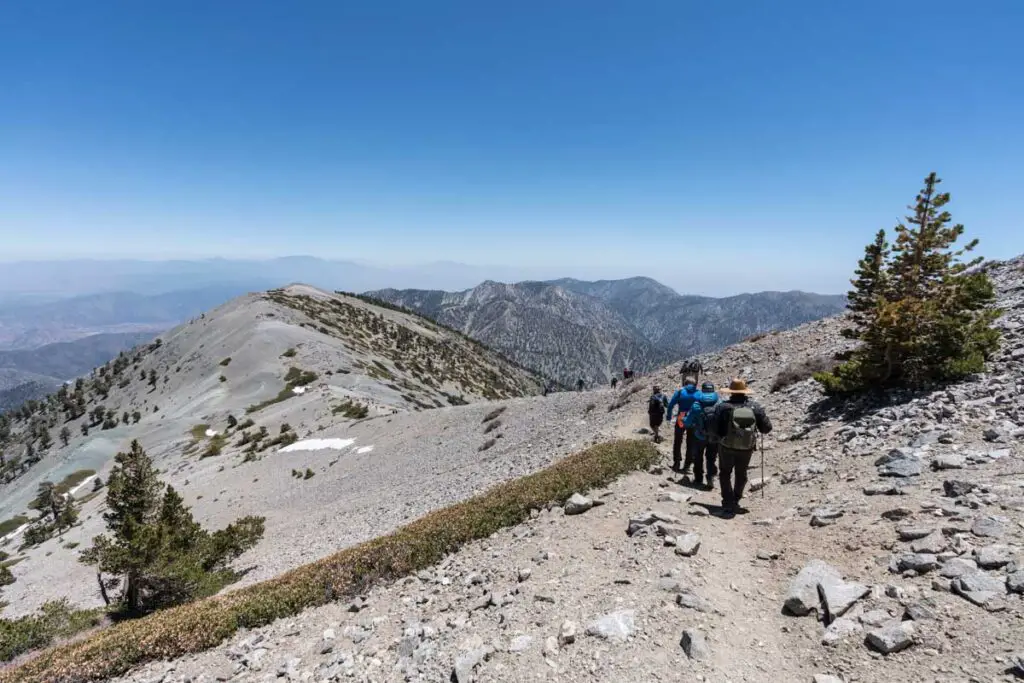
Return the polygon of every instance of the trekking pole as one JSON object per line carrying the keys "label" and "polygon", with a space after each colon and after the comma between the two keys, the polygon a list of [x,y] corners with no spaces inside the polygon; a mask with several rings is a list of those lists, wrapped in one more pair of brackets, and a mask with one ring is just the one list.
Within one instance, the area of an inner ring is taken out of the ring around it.
{"label": "trekking pole", "polygon": [[764,452],[763,445],[764,435],[761,433],[759,443],[760,443],[761,465],[761,486],[762,500],[764,497],[765,484],[764,461]]}

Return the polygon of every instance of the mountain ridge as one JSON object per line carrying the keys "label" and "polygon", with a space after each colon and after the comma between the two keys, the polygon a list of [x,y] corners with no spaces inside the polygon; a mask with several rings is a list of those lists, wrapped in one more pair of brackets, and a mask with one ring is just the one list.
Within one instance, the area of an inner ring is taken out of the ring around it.
{"label": "mountain ridge", "polygon": [[755,334],[784,329],[840,312],[845,306],[845,296],[808,293],[797,290],[756,292],[720,298],[681,294],[651,278],[635,277],[622,280],[581,281],[573,278],[509,283],[488,280],[475,287],[461,291],[384,289],[368,292],[370,296],[413,310],[468,334],[519,362],[571,386],[580,377],[590,384],[607,382],[625,366],[642,371],[690,355],[713,350]]}

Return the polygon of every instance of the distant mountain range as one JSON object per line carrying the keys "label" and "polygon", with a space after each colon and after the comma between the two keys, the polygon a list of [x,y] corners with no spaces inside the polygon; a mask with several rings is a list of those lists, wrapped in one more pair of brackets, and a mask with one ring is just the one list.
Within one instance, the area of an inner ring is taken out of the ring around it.
{"label": "distant mountain range", "polygon": [[369,296],[416,311],[483,342],[516,361],[568,385],[583,377],[588,383],[605,382],[627,365],[640,372],[694,354],[720,348],[758,333],[789,328],[840,312],[845,306],[845,296],[799,292],[764,292],[721,298],[681,295],[651,278],[638,278],[589,282],[571,279],[511,284],[490,281],[461,292],[386,289],[370,292]]}
{"label": "distant mountain range", "polygon": [[152,332],[129,332],[91,335],[73,341],[50,344],[31,349],[0,351],[0,411],[15,407],[29,399],[40,398],[58,388],[63,382],[89,373],[96,367],[102,365],[120,353],[152,338]]}

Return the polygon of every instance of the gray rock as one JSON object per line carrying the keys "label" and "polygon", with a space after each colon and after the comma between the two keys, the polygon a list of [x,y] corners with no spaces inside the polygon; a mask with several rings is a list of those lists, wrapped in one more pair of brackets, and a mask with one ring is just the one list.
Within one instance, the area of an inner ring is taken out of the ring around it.
{"label": "gray rock", "polygon": [[977,563],[972,560],[958,557],[954,557],[944,562],[939,572],[941,576],[952,579],[961,577],[963,575],[977,571]]}
{"label": "gray rock", "polygon": [[884,482],[874,482],[864,487],[863,491],[864,495],[872,496],[877,495],[902,495],[904,490],[895,482]]}
{"label": "gray rock", "polygon": [[844,683],[844,681],[839,677],[828,674],[815,674],[812,683]]}
{"label": "gray rock", "polygon": [[508,651],[512,653],[516,653],[523,652],[531,648],[533,643],[533,638],[528,635],[523,635],[517,637],[512,640],[509,646]]}
{"label": "gray rock", "polygon": [[576,515],[584,513],[594,507],[594,502],[590,499],[578,493],[574,493],[564,505],[565,514],[570,515]]}
{"label": "gray rock", "polygon": [[820,508],[813,511],[810,523],[811,527],[824,527],[833,524],[844,515],[844,511],[831,508]]}
{"label": "gray rock", "polygon": [[826,629],[822,638],[822,643],[829,646],[838,644],[846,640],[851,636],[860,634],[864,631],[860,622],[853,618],[843,617],[834,620]]}
{"label": "gray rock", "polygon": [[879,609],[867,612],[861,615],[859,619],[862,624],[868,627],[876,628],[884,625],[893,620],[893,617],[887,611]]}
{"label": "gray rock", "polygon": [[704,599],[692,593],[685,592],[677,595],[676,600],[677,605],[703,613],[708,613],[712,611],[710,604]]}
{"label": "gray rock", "polygon": [[977,571],[972,573],[966,574],[956,579],[953,584],[955,592],[958,589],[964,592],[992,592],[1003,593],[1005,590],[1005,580],[1003,577],[995,576],[983,571]]}
{"label": "gray rock", "polygon": [[692,495],[675,492],[664,492],[659,495],[657,499],[658,502],[671,502],[683,504],[687,503],[692,499]]}
{"label": "gray rock", "polygon": [[884,477],[891,477],[906,478],[918,476],[922,473],[922,464],[919,458],[914,455],[901,454],[897,457],[889,457],[883,464],[878,467],[878,475]]}
{"label": "gray rock", "polygon": [[912,526],[900,526],[896,530],[899,540],[906,542],[922,539],[933,533],[933,529],[928,527]]}
{"label": "gray rock", "polygon": [[701,632],[691,628],[683,631],[680,643],[680,645],[689,659],[699,661],[705,660],[709,658],[711,654],[710,649],[707,644],[706,640]]}
{"label": "gray rock", "polygon": [[915,541],[911,545],[911,549],[913,553],[939,554],[948,549],[949,543],[941,533],[934,532],[923,538]]}
{"label": "gray rock", "polygon": [[697,553],[701,544],[701,535],[694,533],[686,533],[684,536],[675,538],[677,546],[675,550],[675,554],[687,557],[691,557]]}
{"label": "gray rock", "polygon": [[575,642],[577,636],[578,626],[574,621],[568,620],[564,620],[560,627],[558,637],[558,644],[563,647]]}
{"label": "gray rock", "polygon": [[899,572],[910,570],[922,574],[932,571],[938,568],[938,561],[936,556],[932,554],[920,553],[912,553],[899,556],[896,560],[896,565]]}
{"label": "gray rock", "polygon": [[1005,532],[1005,527],[1009,521],[1006,517],[988,516],[982,516],[975,519],[970,530],[975,536],[990,538],[999,538],[1003,536]]}
{"label": "gray rock", "polygon": [[944,496],[954,498],[969,494],[976,488],[975,483],[957,480],[947,480],[943,482]]}
{"label": "gray rock", "polygon": [[911,604],[906,607],[904,614],[904,620],[921,621],[932,621],[938,618],[933,605],[920,601]]}
{"label": "gray rock", "polygon": [[826,620],[834,619],[843,615],[859,600],[870,592],[870,587],[859,583],[836,581],[827,581],[819,583],[819,593],[822,604],[826,611]]}
{"label": "gray rock", "polygon": [[932,460],[931,465],[933,470],[940,470],[962,469],[966,464],[963,456],[952,454],[943,454],[937,456]]}
{"label": "gray rock", "polygon": [[1011,662],[1011,670],[1015,676],[1024,678],[1024,652],[1023,652],[1013,654],[1010,658]]}
{"label": "gray rock", "polygon": [[467,683],[472,680],[474,670],[494,652],[493,647],[483,643],[479,636],[475,636],[464,643],[462,652],[457,656],[452,677],[456,683]]}
{"label": "gray rock", "polygon": [[635,632],[635,610],[627,609],[611,613],[603,616],[590,623],[585,631],[587,635],[620,642],[627,640]]}
{"label": "gray rock", "polygon": [[517,578],[519,582],[524,582],[528,580],[532,575],[532,568],[521,568],[518,572]]}
{"label": "gray rock", "polygon": [[975,558],[979,566],[985,569],[996,569],[1007,565],[1014,559],[1015,551],[1010,547],[1003,545],[991,545],[975,550]]}
{"label": "gray rock", "polygon": [[1024,570],[1018,570],[1007,575],[1006,582],[1007,588],[1011,593],[1024,594]]}
{"label": "gray rock", "polygon": [[552,658],[557,657],[559,651],[559,647],[557,639],[555,636],[548,636],[545,640],[543,651],[545,657]]}
{"label": "gray rock", "polygon": [[899,652],[908,648],[913,645],[915,632],[913,622],[905,621],[901,622],[894,622],[869,632],[866,639],[868,646],[883,654],[890,654]]}
{"label": "gray rock", "polygon": [[999,430],[990,427],[985,430],[982,435],[983,439],[989,442],[998,442],[1002,441],[1004,437],[1003,433]]}
{"label": "gray rock", "polygon": [[789,613],[796,616],[804,616],[818,608],[819,602],[818,586],[823,583],[830,584],[841,583],[842,575],[837,569],[820,560],[813,560],[800,571],[791,583],[783,608]]}

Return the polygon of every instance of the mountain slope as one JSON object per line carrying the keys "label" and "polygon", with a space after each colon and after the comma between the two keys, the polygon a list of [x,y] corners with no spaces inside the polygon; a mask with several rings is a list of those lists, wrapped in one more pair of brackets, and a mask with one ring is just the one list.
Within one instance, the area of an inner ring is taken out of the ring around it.
{"label": "mountain slope", "polygon": [[388,289],[370,293],[373,297],[417,311],[480,340],[525,365],[572,385],[580,375],[592,383],[605,383],[627,365],[641,371],[693,354],[716,349],[757,333],[788,328],[841,311],[846,298],[796,292],[765,292],[722,298],[683,296],[649,278],[589,282],[571,279],[503,284],[489,281],[464,292]]}
{"label": "mountain slope", "polygon": [[[174,329],[152,343],[123,354],[47,400],[10,412],[10,437],[0,441],[0,450],[21,459],[18,467],[6,466],[0,473],[9,483],[0,489],[0,519],[20,511],[39,482],[49,479],[57,481],[76,469],[101,469],[121,446],[139,437],[154,455],[172,457],[172,466],[180,466],[183,449],[193,456],[212,446],[204,431],[191,432],[196,424],[213,425],[216,431],[225,432],[229,414],[236,421],[251,420],[247,439],[217,445],[217,452],[259,458],[261,453],[331,424],[356,419],[539,393],[542,380],[478,343],[422,317],[375,306],[356,298],[333,294],[302,285],[241,297]],[[72,432],[69,447],[44,449],[39,434],[46,430],[55,445],[62,425]]]}
{"label": "mountain slope", "polygon": [[454,293],[420,290],[382,290],[370,295],[425,315],[485,343],[525,366],[557,379],[564,385],[572,386],[580,376],[589,384],[605,382],[624,367],[649,367],[675,358],[674,351],[659,348],[638,335],[632,325],[617,312],[602,304],[598,299],[544,283],[533,282],[506,284],[488,281],[470,290]]}

